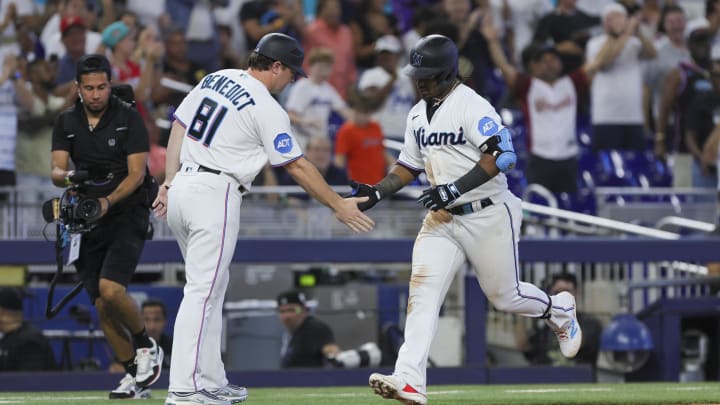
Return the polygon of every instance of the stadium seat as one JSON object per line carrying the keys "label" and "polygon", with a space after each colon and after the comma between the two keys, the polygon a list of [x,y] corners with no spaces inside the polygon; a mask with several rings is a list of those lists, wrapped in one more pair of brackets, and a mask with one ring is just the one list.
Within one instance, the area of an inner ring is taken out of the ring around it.
{"label": "stadium seat", "polygon": [[639,186],[640,182],[637,176],[640,173],[630,170],[626,165],[626,161],[624,160],[621,152],[614,150],[604,150],[597,153],[597,160],[595,166],[595,173],[596,185],[602,187],[626,187],[630,186],[635,187]]}

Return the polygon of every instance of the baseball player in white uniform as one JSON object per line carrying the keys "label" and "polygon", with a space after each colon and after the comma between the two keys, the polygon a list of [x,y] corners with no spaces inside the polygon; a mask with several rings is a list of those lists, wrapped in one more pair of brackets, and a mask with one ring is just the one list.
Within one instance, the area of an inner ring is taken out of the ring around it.
{"label": "baseball player in white uniform", "polygon": [[154,204],[156,216],[165,216],[185,258],[186,282],[183,299],[176,318],[167,405],[190,403],[221,405],[244,401],[249,396],[246,389],[228,383],[221,357],[222,308],[229,277],[228,271],[235,249],[240,223],[240,208],[243,195],[250,187],[251,182],[268,160],[274,166],[284,166],[292,176],[309,194],[334,210],[337,218],[356,232],[370,231],[374,225],[371,219],[358,210],[357,204],[366,200],[360,199],[351,202],[332,191],[314,166],[304,158],[290,127],[288,115],[271,95],[282,90],[297,75],[304,75],[302,65],[304,53],[295,39],[283,34],[273,33],[263,37],[250,57],[248,70],[221,70],[206,76],[186,97],[176,111],[167,152],[166,179]]}
{"label": "baseball player in white uniform", "polygon": [[411,110],[407,118],[403,149],[396,164],[385,178],[375,185],[353,183],[353,196],[369,196],[370,200],[359,205],[364,211],[409,183],[424,170],[433,186],[423,192],[417,202],[430,209],[414,245],[404,342],[401,346],[393,375],[372,374],[368,382],[375,392],[385,398],[398,400],[409,405],[423,405],[427,403],[426,388],[426,365],[431,343],[436,331],[440,307],[456,272],[465,261],[469,261],[486,296],[496,308],[529,317],[545,318],[557,335],[562,353],[569,358],[575,356],[581,344],[581,331],[576,319],[574,297],[566,292],[551,296],[535,286],[519,280],[517,243],[519,238],[522,212],[520,200],[508,190],[504,172],[512,170],[516,159],[509,132],[501,123],[500,117],[489,103],[457,79],[457,47],[451,40],[441,35],[432,35],[421,38],[411,52],[410,64],[403,69],[416,83],[421,99]]}

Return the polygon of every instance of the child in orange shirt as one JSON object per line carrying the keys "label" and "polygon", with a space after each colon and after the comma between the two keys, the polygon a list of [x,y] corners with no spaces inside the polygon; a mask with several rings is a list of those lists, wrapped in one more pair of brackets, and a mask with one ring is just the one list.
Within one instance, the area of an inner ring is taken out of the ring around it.
{"label": "child in orange shirt", "polygon": [[373,184],[377,183],[385,176],[387,168],[394,163],[394,159],[387,153],[383,144],[384,137],[380,125],[372,119],[371,115],[377,107],[365,96],[360,93],[352,93],[350,99],[353,110],[350,120],[346,121],[339,129],[336,135],[335,152],[334,162],[337,167],[346,169],[349,178],[360,183]]}

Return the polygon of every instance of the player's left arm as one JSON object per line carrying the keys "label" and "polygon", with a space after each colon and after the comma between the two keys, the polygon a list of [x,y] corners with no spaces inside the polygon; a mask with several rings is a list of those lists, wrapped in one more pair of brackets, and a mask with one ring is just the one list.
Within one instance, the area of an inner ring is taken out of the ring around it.
{"label": "player's left arm", "polygon": [[463,194],[484,184],[502,172],[508,172],[514,168],[517,158],[512,142],[510,131],[502,125],[496,113],[493,111],[478,121],[473,121],[473,125],[465,125],[471,143],[477,144],[481,154],[480,160],[464,175],[453,182],[439,185],[426,189],[417,200],[420,204],[433,211],[437,211],[446,207],[454,202]]}

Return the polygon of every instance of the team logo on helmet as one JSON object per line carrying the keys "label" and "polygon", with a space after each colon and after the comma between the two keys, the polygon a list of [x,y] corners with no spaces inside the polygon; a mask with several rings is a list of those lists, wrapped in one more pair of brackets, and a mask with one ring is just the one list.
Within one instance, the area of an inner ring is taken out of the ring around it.
{"label": "team logo on helmet", "polygon": [[423,55],[419,53],[415,52],[414,51],[411,57],[411,65],[417,67],[421,66],[423,58]]}

